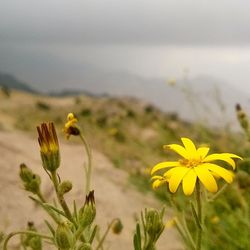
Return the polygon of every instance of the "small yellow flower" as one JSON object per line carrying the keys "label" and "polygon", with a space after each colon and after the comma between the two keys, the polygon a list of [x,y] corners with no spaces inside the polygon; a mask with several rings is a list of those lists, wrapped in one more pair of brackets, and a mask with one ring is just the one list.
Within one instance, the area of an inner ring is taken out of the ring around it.
{"label": "small yellow flower", "polygon": [[210,220],[212,224],[218,224],[220,220],[221,219],[217,216],[213,216]]}
{"label": "small yellow flower", "polygon": [[55,128],[53,123],[49,122],[51,123],[42,123],[40,127],[39,125],[37,128],[38,134],[38,140],[40,147],[41,158],[42,158],[44,168],[50,171],[53,171],[59,167],[60,163],[59,145],[57,136]]}
{"label": "small yellow flower", "polygon": [[176,84],[176,79],[175,78],[171,78],[167,80],[167,84],[170,86],[175,86]]}
{"label": "small yellow flower", "polygon": [[169,220],[167,222],[165,225],[166,228],[168,229],[174,227],[176,225],[177,217],[175,216],[173,217]]}
{"label": "small yellow flower", "polygon": [[63,130],[65,134],[67,139],[69,139],[70,135],[79,135],[79,130],[76,125],[78,121],[78,120],[74,114],[73,113],[69,113],[67,117],[67,122],[66,122]]}
{"label": "small yellow flower", "polygon": [[156,188],[165,183],[169,182],[169,188],[172,193],[175,193],[181,182],[182,182],[183,191],[185,195],[190,195],[193,193],[197,179],[202,183],[209,192],[217,192],[218,188],[216,181],[214,177],[218,176],[224,179],[227,183],[231,183],[233,180],[233,176],[232,172],[218,165],[210,162],[219,160],[223,161],[227,163],[235,170],[235,162],[233,158],[243,159],[237,155],[229,153],[225,153],[215,154],[208,155],[209,147],[199,147],[197,150],[194,144],[190,139],[186,138],[181,138],[183,143],[184,147],[180,145],[176,144],[164,145],[164,149],[169,149],[179,154],[182,158],[181,160],[175,161],[162,162],[156,165],[152,168],[151,175],[154,175],[158,170],[165,169],[169,169],[162,175],[156,175],[152,177],[153,182],[152,187]]}
{"label": "small yellow flower", "polygon": [[114,135],[118,134],[118,132],[119,132],[117,128],[111,128],[108,130],[108,134],[111,136],[116,136]]}

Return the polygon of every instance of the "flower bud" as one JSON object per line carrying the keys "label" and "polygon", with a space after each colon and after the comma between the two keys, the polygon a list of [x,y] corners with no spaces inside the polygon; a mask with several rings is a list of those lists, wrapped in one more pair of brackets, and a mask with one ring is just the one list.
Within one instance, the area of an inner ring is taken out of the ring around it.
{"label": "flower bud", "polygon": [[31,169],[28,168],[25,164],[21,164],[20,167],[20,171],[19,175],[21,179],[23,182],[25,190],[29,191],[35,194],[37,194],[41,191],[40,190],[41,179],[39,175],[33,173]]}
{"label": "flower bud", "polygon": [[59,166],[60,164],[60,158],[59,145],[57,136],[54,125],[53,123],[42,123],[40,127],[37,127],[38,135],[38,140],[40,147],[40,151],[43,164],[43,167],[47,170],[52,172],[56,170]]}
{"label": "flower bud", "polygon": [[236,107],[237,117],[240,124],[242,128],[246,131],[249,129],[249,121],[246,114],[242,109],[239,103],[238,105],[237,103]]}
{"label": "flower bud", "polygon": [[20,178],[21,178],[23,182],[28,182],[33,178],[33,174],[32,170],[27,167],[23,162],[21,165],[20,163],[20,174],[19,172]]}
{"label": "flower bud", "polygon": [[176,224],[177,218],[175,215],[174,217],[167,221],[167,224],[166,222],[165,227],[169,229],[170,228],[174,227]]}
{"label": "flower bud", "polygon": [[163,214],[158,212],[158,211],[153,209],[145,212],[145,230],[150,238],[152,242],[156,242],[159,237],[163,231],[165,226],[164,225],[162,218],[162,216]]}
{"label": "flower bud", "polygon": [[[40,236],[36,235],[28,234],[24,234],[26,235],[23,235],[21,239],[22,239],[22,244],[25,248],[26,249],[27,247],[32,250],[42,250],[42,240]],[[29,232],[30,231],[37,232],[36,228],[35,227],[33,222],[28,222],[27,228]]]}
{"label": "flower bud", "polygon": [[92,248],[90,244],[88,243],[83,243],[76,249],[79,250],[92,250]]}
{"label": "flower bud", "polygon": [[114,234],[120,234],[122,232],[123,226],[123,225],[120,219],[116,219],[112,227],[112,230]]}
{"label": "flower bud", "polygon": [[96,215],[96,211],[94,195],[94,190],[92,191],[90,191],[86,198],[84,206],[80,209],[79,214],[79,218],[81,226],[84,228],[92,224],[94,220]]}
{"label": "flower bud", "polygon": [[29,243],[29,247],[33,250],[42,250],[42,242],[41,237],[37,236],[33,236],[30,240]]}
{"label": "flower bud", "polygon": [[63,182],[59,184],[58,189],[59,194],[62,195],[63,195],[68,192],[72,189],[72,183],[69,181],[63,181]]}
{"label": "flower bud", "polygon": [[68,250],[72,248],[73,247],[75,242],[73,233],[72,232],[69,225],[66,223],[63,223],[59,224],[55,233],[55,241],[59,249],[64,250]]}

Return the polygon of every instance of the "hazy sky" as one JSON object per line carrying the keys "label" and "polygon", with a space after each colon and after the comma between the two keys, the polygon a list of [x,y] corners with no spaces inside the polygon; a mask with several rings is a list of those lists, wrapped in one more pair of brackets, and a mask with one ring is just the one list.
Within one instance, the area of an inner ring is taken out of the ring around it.
{"label": "hazy sky", "polygon": [[245,90],[250,92],[250,31],[249,27],[250,19],[250,1],[242,0],[84,0],[43,0],[38,1],[30,0],[0,0],[0,71],[12,73],[40,89],[54,89],[77,85],[81,80],[85,71],[122,71],[129,72],[146,77],[181,77],[184,69],[188,68],[191,76],[205,74],[220,78]]}

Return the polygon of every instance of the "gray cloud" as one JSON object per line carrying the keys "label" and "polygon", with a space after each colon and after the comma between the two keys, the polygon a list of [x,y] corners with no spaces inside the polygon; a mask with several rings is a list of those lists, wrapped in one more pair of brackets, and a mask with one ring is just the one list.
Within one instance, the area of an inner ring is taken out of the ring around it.
{"label": "gray cloud", "polygon": [[183,68],[188,67],[193,75],[208,74],[236,84],[243,89],[248,88],[250,53],[250,32],[249,28],[250,18],[249,12],[250,6],[250,1],[242,0],[102,0],[45,0],[41,1],[27,0],[0,0],[0,71],[13,74],[22,80],[27,81],[39,90],[51,90],[63,88],[80,88],[86,83],[93,82],[92,76],[101,75],[108,72],[121,71],[137,74],[144,77],[156,77],[181,76]]}
{"label": "gray cloud", "polygon": [[220,0],[216,1],[206,0],[201,1],[193,0],[103,0],[52,0],[37,1],[29,0],[12,0],[8,1],[0,1],[0,41],[4,42],[46,43],[87,44],[113,44],[168,45],[172,44],[177,45],[250,45],[250,33],[249,29],[250,17],[249,13],[250,5],[250,1],[240,0],[236,1],[232,0]]}

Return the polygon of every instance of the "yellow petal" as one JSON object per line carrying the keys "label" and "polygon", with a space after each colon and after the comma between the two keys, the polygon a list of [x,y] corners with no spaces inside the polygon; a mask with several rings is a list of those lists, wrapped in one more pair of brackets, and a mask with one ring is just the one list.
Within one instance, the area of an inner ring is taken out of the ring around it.
{"label": "yellow petal", "polygon": [[[235,164],[234,160],[229,157],[233,157],[229,155],[234,155],[232,154],[226,153],[223,153],[219,154],[212,154],[208,156],[203,159],[203,162],[209,162],[217,160],[225,161],[226,162],[233,167],[234,170],[235,168]],[[235,156],[234,158],[236,158]]]}
{"label": "yellow petal", "polygon": [[154,180],[152,184],[153,189],[155,189],[167,182],[167,179],[165,177],[158,175],[154,176],[150,179],[153,180]]}
{"label": "yellow petal", "polygon": [[169,170],[164,173],[164,177],[169,181],[169,180],[174,172],[175,172],[175,168],[173,168]]}
{"label": "yellow petal", "polygon": [[180,155],[184,158],[188,159],[189,157],[189,155],[185,148],[183,146],[176,144],[169,144],[171,145],[166,145],[162,146],[165,148],[163,149],[169,149],[174,151]]}
{"label": "yellow petal", "polygon": [[222,153],[222,154],[231,158],[237,158],[243,160],[243,158],[235,154],[229,153]]}
{"label": "yellow petal", "polygon": [[160,179],[161,179],[165,178],[159,175],[154,175],[156,176],[151,177],[151,180]]}
{"label": "yellow petal", "polygon": [[233,177],[234,175],[229,171],[228,170],[221,167],[215,164],[207,163],[203,163],[205,164],[200,165],[200,167],[204,167],[210,170],[224,179],[226,182],[231,183],[232,183],[233,179]]}
{"label": "yellow petal", "polygon": [[213,192],[217,192],[218,188],[217,184],[213,176],[209,171],[209,170],[200,166],[196,167],[195,166],[194,170],[197,175],[199,179],[208,191]]}
{"label": "yellow petal", "polygon": [[189,156],[189,158],[197,158],[198,156],[196,148],[194,144],[190,139],[186,138],[181,138],[182,141],[187,152]]}
{"label": "yellow petal", "polygon": [[215,177],[215,180],[220,179],[222,177],[216,173],[212,171],[209,172]]}
{"label": "yellow petal", "polygon": [[169,188],[172,193],[175,193],[180,183],[185,175],[190,169],[185,167],[177,167],[172,170],[173,172],[170,178],[169,183]]}
{"label": "yellow petal", "polygon": [[180,165],[179,162],[162,162],[158,164],[153,167],[151,171],[151,175],[155,173],[157,171],[161,169],[172,167],[178,166]]}
{"label": "yellow petal", "polygon": [[155,180],[152,184],[153,189],[155,189],[164,184],[165,182],[166,184],[166,181],[157,179],[158,180]]}
{"label": "yellow petal", "polygon": [[185,195],[191,195],[193,193],[196,182],[197,176],[193,169],[189,169],[191,170],[184,176],[182,184],[183,186],[183,191]]}
{"label": "yellow petal", "polygon": [[197,149],[197,152],[198,154],[201,158],[202,159],[206,157],[209,151],[209,148],[207,147],[201,147]]}

